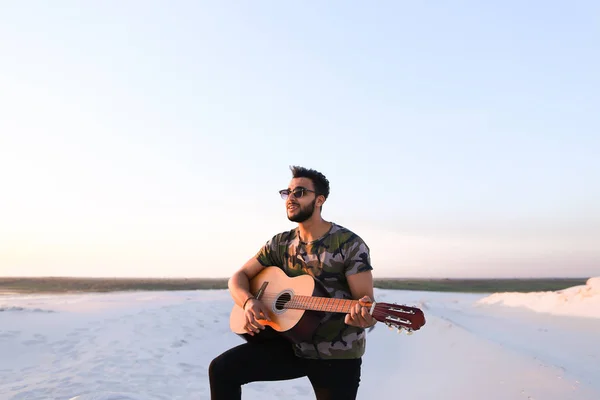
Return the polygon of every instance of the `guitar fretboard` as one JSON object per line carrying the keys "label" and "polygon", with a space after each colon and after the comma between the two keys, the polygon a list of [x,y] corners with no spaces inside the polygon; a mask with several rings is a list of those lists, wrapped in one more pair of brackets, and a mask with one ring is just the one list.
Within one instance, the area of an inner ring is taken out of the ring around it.
{"label": "guitar fretboard", "polygon": [[320,297],[302,296],[298,295],[293,297],[290,301],[285,304],[284,307],[290,309],[295,309],[310,310],[328,312],[349,313],[351,310],[358,302],[357,300],[340,299],[332,298]]}

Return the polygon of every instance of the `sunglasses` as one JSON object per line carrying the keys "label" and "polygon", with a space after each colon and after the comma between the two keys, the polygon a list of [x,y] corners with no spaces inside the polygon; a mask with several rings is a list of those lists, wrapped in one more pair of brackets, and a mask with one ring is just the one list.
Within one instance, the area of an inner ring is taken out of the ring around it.
{"label": "sunglasses", "polygon": [[313,190],[308,189],[301,187],[297,187],[299,188],[296,188],[292,191],[288,189],[280,190],[279,192],[281,196],[281,198],[285,200],[291,195],[295,198],[299,198],[303,197],[307,192],[317,193]]}

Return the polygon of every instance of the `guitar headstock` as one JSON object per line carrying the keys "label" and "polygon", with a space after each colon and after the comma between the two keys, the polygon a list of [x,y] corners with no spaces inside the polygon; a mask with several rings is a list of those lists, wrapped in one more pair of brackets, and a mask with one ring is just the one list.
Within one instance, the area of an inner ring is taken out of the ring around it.
{"label": "guitar headstock", "polygon": [[409,335],[418,330],[426,323],[423,311],[418,308],[408,306],[389,303],[382,303],[376,302],[372,311],[372,315],[376,320],[385,324],[391,329],[397,328],[399,334],[405,329]]}

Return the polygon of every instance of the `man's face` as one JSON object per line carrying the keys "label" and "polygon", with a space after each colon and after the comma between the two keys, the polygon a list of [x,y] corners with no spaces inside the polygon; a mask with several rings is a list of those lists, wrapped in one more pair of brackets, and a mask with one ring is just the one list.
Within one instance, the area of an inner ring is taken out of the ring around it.
{"label": "man's face", "polygon": [[290,221],[301,223],[309,219],[314,213],[317,196],[314,192],[314,187],[312,181],[307,178],[293,178],[288,188],[289,192],[290,192],[285,202],[286,208],[287,216]]}

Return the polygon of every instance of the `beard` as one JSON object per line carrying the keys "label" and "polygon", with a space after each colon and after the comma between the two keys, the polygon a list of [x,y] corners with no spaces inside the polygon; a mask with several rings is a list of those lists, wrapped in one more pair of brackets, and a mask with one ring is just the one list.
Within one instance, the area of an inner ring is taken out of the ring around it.
{"label": "beard", "polygon": [[310,204],[303,208],[298,205],[298,209],[296,214],[294,215],[289,215],[288,213],[288,219],[291,221],[299,223],[303,222],[309,219],[313,214],[315,209],[316,199],[311,202]]}

